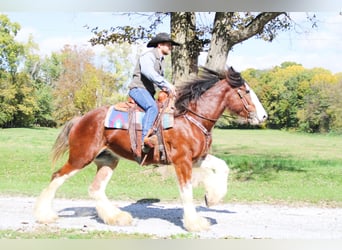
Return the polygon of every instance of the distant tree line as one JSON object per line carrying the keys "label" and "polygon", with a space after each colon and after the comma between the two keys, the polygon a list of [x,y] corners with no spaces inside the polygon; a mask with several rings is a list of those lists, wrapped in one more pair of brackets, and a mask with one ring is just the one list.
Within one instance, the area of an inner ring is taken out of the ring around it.
{"label": "distant tree line", "polygon": [[125,84],[130,79],[133,64],[130,58],[131,50],[129,44],[111,45],[106,46],[102,55],[95,57],[93,50],[75,46],[67,45],[61,50],[43,58],[39,57],[39,47],[34,42],[32,36],[26,44],[17,42],[15,38],[20,28],[19,23],[12,23],[7,16],[0,14],[0,119],[0,128],[40,126],[60,126],[76,115],[81,115],[92,109],[104,105],[113,103],[123,99],[125,92]]}
{"label": "distant tree line", "polygon": [[[43,126],[60,126],[76,115],[81,115],[97,107],[111,104],[126,99],[127,92],[126,85],[130,79],[136,58],[131,56],[132,48],[127,42],[119,44],[114,43],[106,45],[104,52],[99,60],[92,50],[66,44],[63,49],[43,58],[39,57],[39,47],[34,42],[32,37],[25,44],[17,42],[15,38],[20,28],[19,24],[11,22],[6,15],[0,15],[0,124],[0,128]],[[294,62],[284,62],[283,64],[268,70],[249,69],[242,72],[243,76],[255,91],[269,114],[269,118],[263,127],[278,129],[290,129],[308,132],[342,132],[342,107],[341,103],[342,73],[334,74],[322,68],[308,69]],[[244,127],[236,122],[232,116],[223,116],[216,126],[224,128],[239,128]],[[171,80],[173,72],[167,71],[167,76]]]}
{"label": "distant tree line", "polygon": [[[243,76],[257,94],[265,108],[269,116],[268,120],[264,126],[268,128],[296,130],[306,132],[342,132],[342,73],[334,74],[327,70],[322,68],[306,69],[301,65],[294,62],[285,62],[278,66],[267,70],[249,69],[242,72]],[[228,117],[228,119],[224,117],[219,121],[218,126],[223,127],[241,127],[241,125],[235,123],[233,119]]]}

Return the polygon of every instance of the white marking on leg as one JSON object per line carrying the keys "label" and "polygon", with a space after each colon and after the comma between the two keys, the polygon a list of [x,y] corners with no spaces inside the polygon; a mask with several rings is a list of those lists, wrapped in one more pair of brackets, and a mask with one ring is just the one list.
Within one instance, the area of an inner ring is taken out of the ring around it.
{"label": "white marking on leg", "polygon": [[54,178],[49,184],[48,187],[43,190],[38,198],[37,198],[34,209],[34,215],[36,219],[37,222],[42,223],[50,223],[55,221],[58,217],[56,213],[53,209],[53,200],[58,189],[64,182],[72,176],[76,174],[80,170],[75,170],[66,175]]}
{"label": "white marking on leg", "polygon": [[187,183],[184,187],[180,189],[180,192],[183,204],[184,214],[183,219],[184,217],[184,227],[189,231],[199,231],[208,230],[210,225],[209,221],[208,220],[204,218],[199,216],[197,212],[193,203],[193,192],[191,183]]}
{"label": "white marking on leg", "polygon": [[209,153],[203,161],[199,162],[199,166],[202,171],[202,180],[204,184],[206,192],[206,201],[208,206],[214,205],[218,203],[223,199],[227,192],[227,184],[229,171],[229,167],[227,165],[223,160],[211,155]]}
{"label": "white marking on leg", "polygon": [[97,172],[93,182],[89,188],[89,195],[96,200],[102,200],[107,199],[107,197],[105,193],[106,188],[111,178],[113,173],[113,169],[107,166],[103,166]]}
{"label": "white marking on leg", "polygon": [[95,177],[93,182],[89,188],[89,195],[96,200],[96,208],[98,215],[106,224],[113,225],[131,225],[133,218],[129,213],[122,211],[111,203],[106,195],[105,191],[109,181],[111,178],[113,173],[113,169],[107,166],[102,166],[98,171]]}

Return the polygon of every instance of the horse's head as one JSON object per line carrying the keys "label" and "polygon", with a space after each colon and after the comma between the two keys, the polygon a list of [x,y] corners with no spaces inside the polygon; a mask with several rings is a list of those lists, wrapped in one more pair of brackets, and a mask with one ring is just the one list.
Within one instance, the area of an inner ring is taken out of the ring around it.
{"label": "horse's head", "polygon": [[232,94],[230,94],[229,99],[227,103],[227,109],[233,113],[237,114],[240,117],[246,122],[253,125],[257,125],[263,122],[267,119],[267,114],[264,108],[255,93],[241,76],[239,72],[236,72],[231,66],[226,73],[226,79],[228,83],[232,88]]}

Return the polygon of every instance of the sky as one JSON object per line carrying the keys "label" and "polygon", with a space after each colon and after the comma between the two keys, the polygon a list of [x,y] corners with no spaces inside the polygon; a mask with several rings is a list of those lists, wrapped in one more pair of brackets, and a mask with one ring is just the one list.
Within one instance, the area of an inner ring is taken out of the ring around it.
{"label": "sky", "polygon": [[[233,47],[233,51],[229,53],[227,64],[239,71],[249,68],[262,69],[268,69],[281,64],[282,62],[291,61],[302,64],[306,68],[322,67],[329,70],[333,73],[342,72],[342,15],[338,11],[334,12],[315,12],[318,21],[316,28],[312,28],[306,17],[308,13],[300,12],[289,12],[290,16],[295,21],[296,26],[295,30],[281,32],[271,43],[258,39],[252,38],[244,42]],[[93,35],[89,29],[85,28],[85,24],[91,27],[108,28],[113,26],[126,25],[141,25],[146,19],[142,17],[127,17],[114,12],[72,12],[1,12],[8,16],[12,22],[18,22],[21,26],[21,30],[17,36],[17,41],[26,42],[30,34],[32,34],[34,41],[39,44],[40,51],[42,55],[48,55],[54,51],[58,51],[66,44],[73,44],[87,47],[91,47],[88,41]],[[169,25],[167,21],[157,30],[160,32],[169,32]],[[205,54],[200,57],[200,64],[204,63]],[[96,52],[100,50],[100,46],[93,48]],[[206,22],[205,18],[201,18],[203,22]]]}

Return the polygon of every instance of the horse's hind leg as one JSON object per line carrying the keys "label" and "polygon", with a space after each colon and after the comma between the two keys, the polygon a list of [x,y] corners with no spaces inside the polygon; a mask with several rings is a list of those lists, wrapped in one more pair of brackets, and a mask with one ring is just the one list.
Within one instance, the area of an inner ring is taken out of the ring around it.
{"label": "horse's hind leg", "polygon": [[96,208],[98,215],[103,221],[105,223],[111,225],[118,225],[122,226],[131,225],[133,218],[129,213],[122,211],[111,203],[107,197],[105,191],[109,181],[110,180],[114,170],[118,164],[119,160],[110,150],[104,149],[99,154],[94,161],[98,168],[96,175],[92,183],[89,188],[89,195],[96,200]]}
{"label": "horse's hind leg", "polygon": [[79,171],[81,169],[75,169],[67,162],[63,167],[52,175],[52,179],[47,188],[42,191],[35,204],[34,213],[37,222],[42,223],[51,223],[57,220],[58,216],[52,207],[52,203],[56,192],[61,185],[68,179]]}

